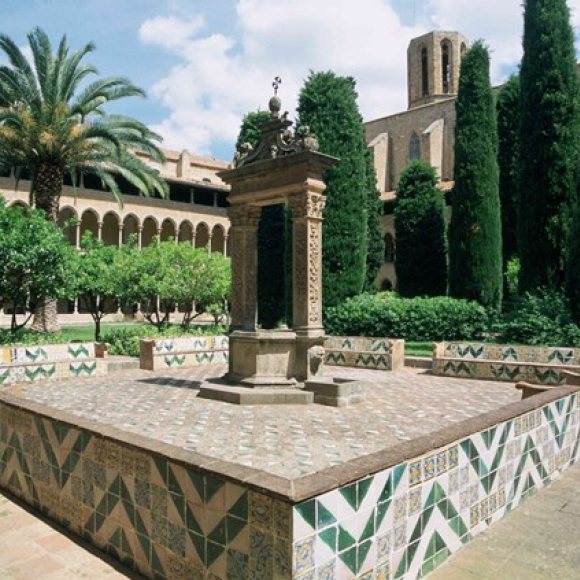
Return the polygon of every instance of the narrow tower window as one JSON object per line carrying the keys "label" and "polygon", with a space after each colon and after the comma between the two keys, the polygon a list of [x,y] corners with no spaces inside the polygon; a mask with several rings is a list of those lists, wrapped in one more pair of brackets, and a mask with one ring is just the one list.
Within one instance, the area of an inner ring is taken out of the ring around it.
{"label": "narrow tower window", "polygon": [[443,41],[441,47],[442,53],[441,60],[442,82],[443,93],[446,94],[450,93],[451,81],[451,73],[450,50],[449,41]]}
{"label": "narrow tower window", "polygon": [[422,96],[429,96],[429,84],[428,61],[428,55],[427,48],[423,47],[421,51],[421,60],[422,82]]}
{"label": "narrow tower window", "polygon": [[414,131],[411,137],[409,147],[409,157],[410,161],[417,160],[421,158],[421,147],[420,140],[417,134]]}

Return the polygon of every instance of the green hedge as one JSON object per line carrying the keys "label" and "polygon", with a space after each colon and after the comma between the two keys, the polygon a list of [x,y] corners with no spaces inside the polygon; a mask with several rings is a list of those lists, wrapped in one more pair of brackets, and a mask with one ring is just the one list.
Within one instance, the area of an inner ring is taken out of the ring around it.
{"label": "green hedge", "polygon": [[327,334],[342,336],[366,336],[402,338],[412,341],[456,340],[472,340],[484,338],[489,328],[489,317],[486,310],[477,303],[464,300],[444,297],[399,299],[393,293],[383,293],[373,295],[365,294],[348,300],[341,305],[328,310],[325,323]]}
{"label": "green hedge", "polygon": [[160,333],[153,325],[144,325],[136,327],[116,329],[105,334],[103,340],[110,345],[108,352],[112,355],[121,355],[138,357],[140,354],[140,348],[139,344],[141,339],[161,337],[174,337],[190,335],[202,336],[203,335],[218,335],[227,333],[227,328],[224,326],[197,326],[186,329],[178,325],[168,327]]}
{"label": "green hedge", "polygon": [[562,294],[557,292],[540,291],[534,294],[527,293],[513,300],[502,322],[498,323],[496,327],[499,342],[528,344],[529,345],[540,345],[580,347],[580,327],[574,324],[568,302]]}

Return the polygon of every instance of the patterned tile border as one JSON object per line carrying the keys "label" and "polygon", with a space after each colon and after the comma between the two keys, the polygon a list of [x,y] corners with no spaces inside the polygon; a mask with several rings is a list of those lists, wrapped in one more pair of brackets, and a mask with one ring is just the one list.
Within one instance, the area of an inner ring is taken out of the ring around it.
{"label": "patterned tile border", "polygon": [[433,344],[433,361],[432,370],[434,374],[446,376],[511,382],[520,381],[546,385],[562,385],[565,381],[563,371],[580,371],[580,349],[557,347],[542,347],[503,345],[480,343],[458,343],[442,342]]}
{"label": "patterned tile border", "polygon": [[106,358],[106,345],[91,343],[75,343],[71,344],[8,347],[0,348],[0,385],[5,385],[42,380],[57,379],[73,377],[78,378],[101,376],[106,374],[108,369]]}
{"label": "patterned tile border", "polygon": [[404,366],[404,340],[396,340],[385,338],[347,337],[328,336],[325,342],[325,362],[330,365],[355,367],[371,369],[396,370]]}
{"label": "patterned tile border", "polygon": [[150,370],[196,366],[208,364],[227,364],[229,352],[229,336],[188,336],[172,338],[147,340],[140,340],[140,368]]}
{"label": "patterned tile border", "polygon": [[0,485],[148,577],[191,578],[416,578],[432,569],[579,458],[580,396],[575,388],[561,387],[411,442],[293,481],[186,451],[0,393]]}

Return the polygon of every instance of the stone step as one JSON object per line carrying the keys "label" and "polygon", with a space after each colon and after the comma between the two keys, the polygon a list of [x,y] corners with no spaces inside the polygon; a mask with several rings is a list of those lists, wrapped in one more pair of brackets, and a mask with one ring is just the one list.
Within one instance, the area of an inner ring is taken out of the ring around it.
{"label": "stone step", "polygon": [[114,355],[110,355],[107,357],[108,367],[108,371],[109,373],[123,370],[138,369],[140,368],[140,359],[137,357],[122,356]]}
{"label": "stone step", "polygon": [[431,369],[432,367],[432,357],[406,356],[405,359],[404,365],[408,367],[416,368]]}
{"label": "stone step", "polygon": [[287,404],[295,405],[312,404],[314,399],[314,393],[295,388],[257,388],[223,385],[210,385],[206,384],[200,388],[199,397],[238,405]]}

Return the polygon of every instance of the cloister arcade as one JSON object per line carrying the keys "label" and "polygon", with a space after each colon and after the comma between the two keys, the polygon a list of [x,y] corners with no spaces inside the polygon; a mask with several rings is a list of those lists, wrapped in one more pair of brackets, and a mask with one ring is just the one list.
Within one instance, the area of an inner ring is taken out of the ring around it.
{"label": "cloister arcade", "polygon": [[[164,211],[159,211],[157,216],[145,211],[143,207],[132,208],[125,206],[126,212],[111,210],[111,204],[101,210],[93,207],[84,207],[66,203],[59,208],[59,224],[63,229],[65,239],[80,251],[81,241],[86,232],[91,232],[94,238],[106,244],[119,247],[128,243],[132,239],[140,249],[156,242],[173,240],[177,243],[189,243],[196,248],[207,248],[208,252],[218,252],[228,256],[230,252],[229,245],[229,222],[223,209],[218,216],[198,215],[190,211],[181,218],[163,217]],[[59,315],[73,315],[75,319],[82,320],[87,313],[83,310],[82,301],[77,300],[71,301],[59,301]],[[19,196],[16,200],[8,198],[8,206],[29,207],[27,202]],[[113,303],[110,309],[111,313],[123,314]],[[8,313],[0,309],[0,318]]]}

